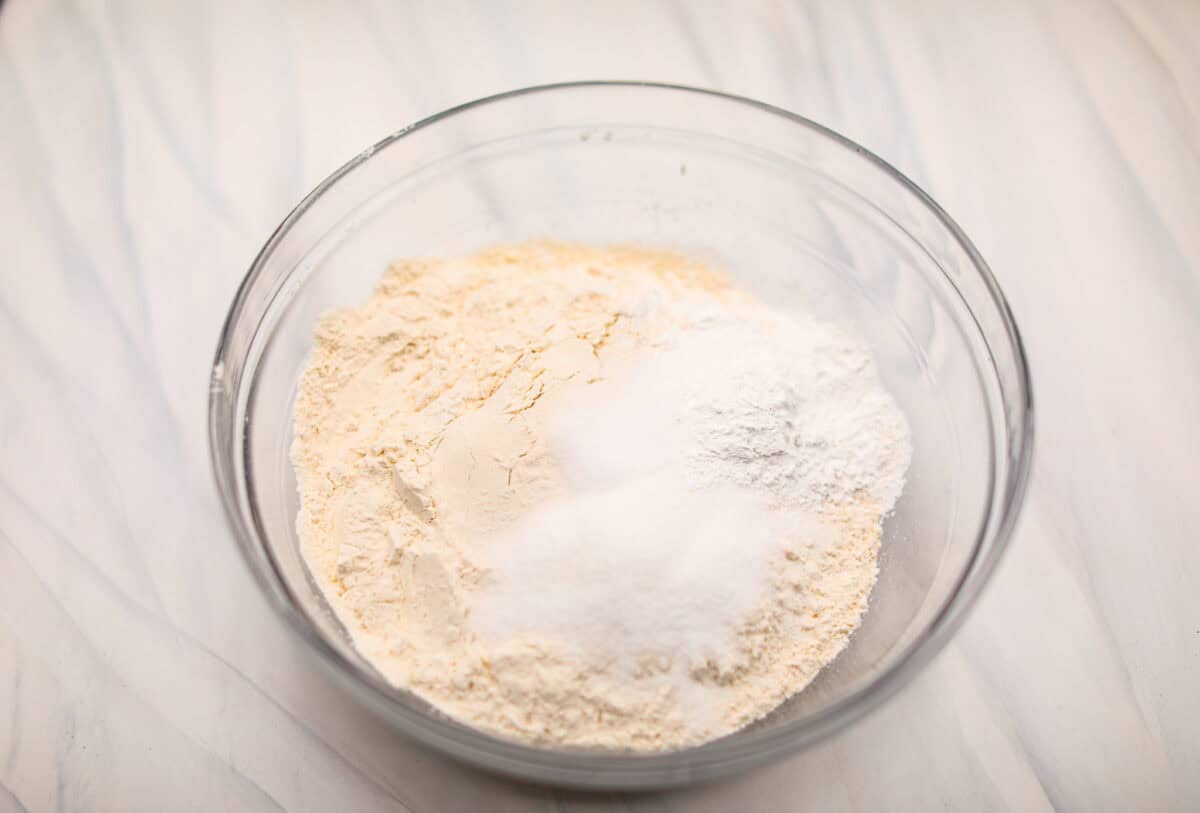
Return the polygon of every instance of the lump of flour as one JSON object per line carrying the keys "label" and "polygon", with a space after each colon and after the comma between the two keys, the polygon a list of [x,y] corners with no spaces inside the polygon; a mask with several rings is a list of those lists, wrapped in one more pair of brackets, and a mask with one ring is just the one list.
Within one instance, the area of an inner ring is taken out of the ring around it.
{"label": "lump of flour", "polygon": [[752,722],[804,687],[843,647],[862,616],[875,576],[881,521],[899,495],[911,452],[904,417],[880,384],[868,352],[850,335],[799,315],[781,316],[730,286],[725,276],[679,255],[635,249],[537,243],[491,250],[465,259],[396,264],[364,306],[324,317],[297,396],[293,457],[301,494],[299,532],[307,564],[361,651],[386,677],[464,723],[529,743],[648,751],[696,745]]}

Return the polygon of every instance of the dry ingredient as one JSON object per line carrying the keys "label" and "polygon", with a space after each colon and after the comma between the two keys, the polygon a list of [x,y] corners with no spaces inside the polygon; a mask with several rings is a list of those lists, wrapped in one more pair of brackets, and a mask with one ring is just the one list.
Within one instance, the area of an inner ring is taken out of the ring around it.
{"label": "dry ingredient", "polygon": [[862,616],[875,578],[881,521],[899,496],[911,451],[904,417],[878,381],[869,353],[851,335],[798,314],[780,315],[730,285],[725,276],[683,256],[647,250],[535,243],[491,250],[465,259],[395,264],[367,304],[324,317],[297,396],[293,457],[302,494],[298,530],[309,567],[364,656],[392,682],[417,693],[461,721],[501,735],[542,744],[645,750],[675,749],[724,735],[762,716],[803,687],[842,649]]}

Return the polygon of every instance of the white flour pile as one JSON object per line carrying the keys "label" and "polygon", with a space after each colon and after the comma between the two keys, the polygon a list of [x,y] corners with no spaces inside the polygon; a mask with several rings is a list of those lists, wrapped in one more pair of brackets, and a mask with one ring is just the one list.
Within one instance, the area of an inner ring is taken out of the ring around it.
{"label": "white flour pile", "polygon": [[863,614],[875,576],[881,521],[898,497],[911,453],[904,417],[879,382],[868,352],[851,335],[797,315],[781,316],[730,286],[725,277],[681,256],[657,252],[538,243],[488,251],[468,259],[393,265],[367,304],[323,318],[298,396],[293,457],[301,489],[300,537],[311,569],[361,651],[391,682],[414,691],[456,719],[505,736],[545,744],[657,751],[701,743],[752,722],[806,685],[844,646]]}

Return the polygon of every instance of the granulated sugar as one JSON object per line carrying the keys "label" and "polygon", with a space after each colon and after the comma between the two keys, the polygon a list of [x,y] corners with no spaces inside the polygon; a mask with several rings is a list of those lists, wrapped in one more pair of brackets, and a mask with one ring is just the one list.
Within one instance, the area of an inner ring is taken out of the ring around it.
{"label": "granulated sugar", "polygon": [[645,657],[677,656],[690,665],[720,659],[732,644],[739,626],[757,609],[769,587],[768,570],[773,554],[782,554],[781,523],[752,493],[730,487],[691,492],[681,478],[662,472],[609,487],[576,493],[536,511],[490,551],[495,585],[483,591],[471,617],[474,627],[491,638],[535,631],[553,636],[585,656],[595,654],[612,661],[627,659],[631,669]]}
{"label": "granulated sugar", "polygon": [[782,316],[733,288],[721,274],[674,254],[541,243],[493,250],[467,259],[396,265],[365,306],[324,318],[297,400],[294,454],[302,500],[299,530],[307,563],[364,655],[387,677],[465,723],[516,739],[549,744],[653,751],[695,744],[738,729],[802,688],[841,650],[861,618],[875,575],[881,520],[898,497],[911,451],[904,418],[879,383],[868,352],[851,336],[798,314]]}

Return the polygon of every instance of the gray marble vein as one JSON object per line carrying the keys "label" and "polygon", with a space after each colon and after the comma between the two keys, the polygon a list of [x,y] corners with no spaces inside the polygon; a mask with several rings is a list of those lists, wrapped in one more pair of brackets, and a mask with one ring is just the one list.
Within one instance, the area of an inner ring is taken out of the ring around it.
{"label": "gray marble vein", "polygon": [[[0,414],[0,810],[264,810],[553,811],[1194,810],[1200,807],[1200,510],[1200,81],[1200,5],[1185,0],[808,2],[570,4],[533,0],[506,9],[458,0],[446,2],[160,3],[130,0],[8,0],[0,11],[0,272],[0,358],[6,382]],[[715,87],[794,109],[857,139],[914,178],[955,216],[989,260],[1024,330],[1037,394],[1040,446],[1029,498],[1009,555],[961,633],[911,685],[866,719],[795,758],[712,785],[660,794],[582,794],[525,786],[475,772],[410,743],[348,700],[271,613],[229,540],[208,475],[205,418],[208,362],[230,297],[259,245],[300,197],[345,160],[392,130],[465,100],[523,85],[583,78],[642,78]]]}

